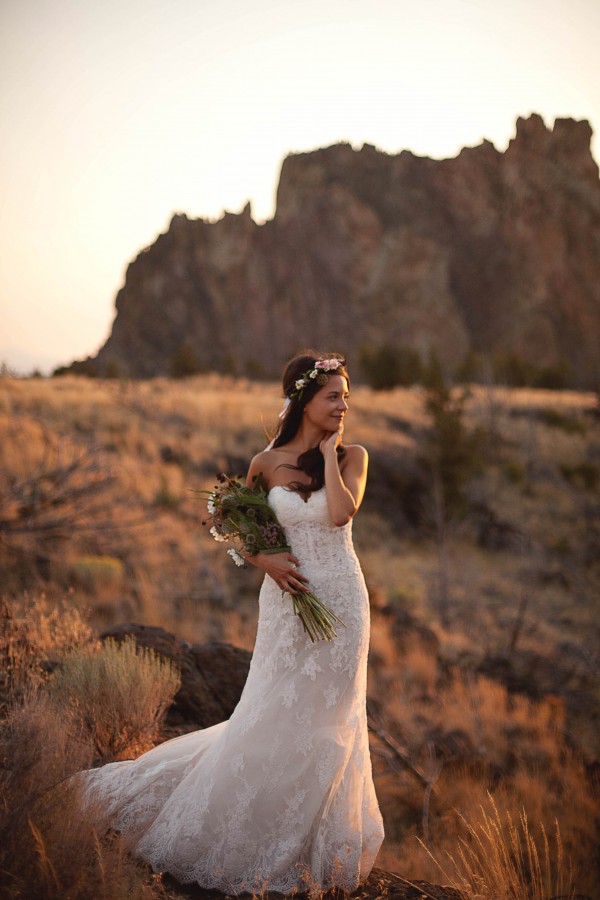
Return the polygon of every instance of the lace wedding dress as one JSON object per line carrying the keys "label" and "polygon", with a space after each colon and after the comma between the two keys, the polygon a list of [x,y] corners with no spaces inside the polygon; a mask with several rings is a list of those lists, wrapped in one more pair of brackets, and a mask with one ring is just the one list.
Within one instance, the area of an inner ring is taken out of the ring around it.
{"label": "lace wedding dress", "polygon": [[369,631],[369,607],[366,586],[352,542],[352,522],[337,528],[329,517],[324,486],[304,501],[301,495],[278,485],[268,495],[312,590],[346,622],[332,642],[311,643],[293,612],[291,601],[266,574],[260,593],[258,633],[247,682],[237,707],[228,721],[167,741],[132,761],[117,762],[84,772],[86,796],[99,798],[112,817],[114,826],[131,839],[133,852],[150,863],[155,871],[167,871],[183,883],[193,882],[234,894],[268,889],[284,893],[336,886],[352,890],[369,875],[383,838],[383,825],[373,786],[366,720],[366,680]]}

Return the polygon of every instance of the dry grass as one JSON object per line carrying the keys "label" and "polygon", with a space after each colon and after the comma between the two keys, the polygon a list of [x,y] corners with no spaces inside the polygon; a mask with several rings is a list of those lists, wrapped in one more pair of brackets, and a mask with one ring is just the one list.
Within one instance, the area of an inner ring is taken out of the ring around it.
{"label": "dry grass", "polygon": [[[577,889],[594,893],[591,866],[597,841],[598,787],[584,764],[597,758],[600,652],[595,601],[600,585],[593,540],[598,531],[597,493],[565,478],[560,467],[595,460],[600,439],[593,395],[475,387],[466,408],[467,422],[492,429],[495,437],[484,449],[485,471],[469,485],[471,500],[491,505],[499,519],[517,526],[528,540],[494,551],[479,545],[476,523],[469,519],[453,527],[448,540],[449,622],[441,626],[436,606],[437,564],[434,546],[403,509],[405,499],[392,478],[386,488],[379,467],[382,461],[409,478],[427,423],[421,388],[377,393],[356,386],[346,429],[347,440],[365,443],[371,454],[371,478],[385,488],[374,503],[369,492],[354,525],[356,546],[375,602],[409,612],[431,628],[441,644],[437,655],[416,638],[401,647],[375,609],[372,622],[371,691],[380,701],[386,726],[426,771],[436,771],[428,751],[432,740],[443,765],[430,800],[428,848],[439,859],[458,856],[454,831],[469,839],[457,811],[477,828],[488,790],[517,823],[524,809],[539,852],[543,855],[542,822],[550,835],[558,819],[564,850],[580,873]],[[237,570],[201,527],[202,504],[185,490],[211,486],[219,469],[244,474],[250,457],[264,446],[281,406],[278,385],[201,375],[176,383],[163,378],[137,383],[79,379],[0,379],[0,505],[9,479],[28,479],[39,470],[47,446],[61,459],[71,446],[96,448],[98,466],[116,477],[107,499],[114,509],[114,529],[76,529],[41,542],[24,532],[18,555],[0,542],[0,563],[5,573],[2,589],[13,612],[10,627],[3,618],[3,641],[11,660],[11,695],[25,697],[27,685],[42,684],[67,645],[88,641],[89,633],[124,620],[163,626],[190,642],[222,639],[252,649],[260,572]],[[374,746],[376,781],[388,833],[380,862],[410,878],[435,880],[439,872],[416,838],[423,837],[423,790],[405,773],[391,771]],[[538,654],[565,676],[541,702],[509,693],[499,682],[469,674],[486,655],[507,652],[523,593],[528,601],[515,650]],[[136,527],[119,528],[127,516],[142,520]],[[24,589],[36,601],[21,602]]]}
{"label": "dry grass", "polygon": [[0,718],[9,706],[18,702],[25,696],[47,681],[49,668],[67,649],[72,649],[90,640],[93,631],[82,613],[65,599],[52,602],[43,594],[35,598],[27,595],[19,600],[4,598],[0,603]]}
{"label": "dry grass", "polygon": [[[389,629],[389,619],[373,610],[370,695],[376,698],[384,730],[402,747],[411,764],[433,781],[433,791],[428,802],[425,788],[406,765],[375,737],[372,742],[376,784],[386,827],[386,839],[378,864],[412,879],[437,880],[439,873],[417,839],[425,837],[427,848],[438,859],[456,856],[455,836],[462,818],[476,822],[490,789],[498,802],[517,822],[523,809],[530,822],[543,822],[548,832],[559,821],[563,844],[578,874],[577,889],[595,896],[596,884],[589,865],[596,852],[600,785],[588,771],[580,751],[573,749],[565,724],[565,701],[551,695],[538,701],[510,692],[498,682],[452,666],[447,672],[436,652],[414,633],[406,636],[400,645]],[[536,841],[543,841],[543,833],[536,825]]]}
{"label": "dry grass", "polygon": [[59,897],[71,900],[126,900],[148,900],[168,895],[146,870],[128,856],[118,836],[97,832],[93,826],[98,820],[98,810],[82,811],[77,787],[67,779],[71,773],[90,765],[92,752],[90,746],[81,735],[66,728],[63,718],[45,697],[36,697],[12,712],[0,727],[0,867],[2,874],[2,897],[24,900],[54,900]]}
{"label": "dry grass", "polygon": [[525,810],[520,810],[518,826],[514,824],[510,812],[506,812],[506,822],[502,821],[492,795],[488,792],[490,813],[481,806],[478,820],[468,821],[464,816],[460,816],[467,831],[467,838],[460,837],[455,855],[447,853],[450,866],[442,864],[424,847],[451,886],[461,891],[468,900],[515,900],[526,897],[530,900],[547,900],[549,896],[573,897],[575,893],[572,869],[569,861],[565,860],[558,821],[554,821],[554,845],[552,849],[545,829],[541,823],[542,842],[540,850],[531,831]]}
{"label": "dry grass", "polygon": [[[156,735],[158,718],[175,691],[179,679],[164,663],[137,652],[131,646],[98,648],[90,643],[91,629],[80,611],[66,600],[52,605],[45,596],[20,602],[3,601],[0,650],[7,665],[0,722],[0,866],[3,897],[38,900],[68,897],[73,900],[135,898],[139,900],[170,896],[148,870],[130,857],[122,841],[102,824],[101,810],[82,806],[78,785],[68,776],[91,766],[99,751],[116,750],[115,740],[126,741],[137,750],[147,748],[150,733]],[[64,668],[50,675],[50,670],[65,658]]]}
{"label": "dry grass", "polygon": [[149,649],[138,647],[134,639],[128,636],[120,644],[111,639],[99,644],[80,646],[66,654],[48,684],[48,690],[56,705],[91,738],[97,756],[104,762],[133,757],[151,748],[157,740],[163,715],[171,703],[180,685],[180,677],[173,665]]}
{"label": "dry grass", "polygon": [[[3,379],[0,383],[2,470],[7,478],[24,477],[38,466],[48,444],[64,454],[68,445],[94,443],[100,464],[117,477],[110,500],[114,508],[113,529],[93,532],[75,528],[56,543],[23,547],[23,559],[8,564],[4,589],[48,590],[49,584],[63,590],[71,585],[98,610],[97,625],[111,624],[128,613],[145,615],[137,573],[143,573],[154,588],[153,611],[192,640],[214,635],[215,624],[206,613],[206,602],[217,601],[221,607],[252,610],[256,584],[251,575],[240,583],[218,559],[221,555],[201,529],[202,505],[185,488],[210,486],[220,468],[244,473],[250,457],[267,443],[264,433],[276,420],[280,407],[279,386],[208,375],[177,382],[161,379],[138,383],[95,381],[73,378],[27,381]],[[560,475],[560,463],[578,464],[593,444],[598,427],[585,413],[595,405],[593,395],[496,389],[494,425],[501,435],[493,450],[502,457],[491,464],[477,486],[478,494],[492,500],[498,515],[524,528],[537,548],[570,546],[575,551],[589,539],[583,529],[584,497]],[[396,457],[400,468],[416,454],[427,420],[419,387],[376,393],[359,386],[353,390],[347,438],[362,442],[373,452],[372,470],[375,476],[378,452]],[[357,547],[372,573],[382,569],[381,558],[387,557],[381,587],[391,595],[409,572],[415,586],[410,600],[426,614],[435,581],[435,559],[430,546],[411,535],[390,534],[386,511],[369,505],[369,491],[356,525]],[[505,629],[504,623],[484,621],[488,604],[480,602],[486,574],[496,584],[504,558],[474,549],[471,532],[452,538],[450,560],[455,616],[459,623],[471,622],[474,608],[493,643]],[[124,577],[98,592],[77,581],[78,560],[96,555],[123,561]],[[586,425],[586,435],[570,435],[529,415],[529,410],[543,409],[553,404],[565,415],[579,417]],[[484,388],[475,388],[466,410],[471,424],[486,423],[488,399]],[[517,593],[514,584],[529,556],[519,559],[509,550],[510,569],[501,590],[508,605]],[[526,471],[531,456],[535,465],[526,485],[512,482],[504,476],[505,466],[516,462]],[[569,588],[557,591],[552,603],[559,609],[569,604]],[[138,527],[118,530],[128,516],[144,520]],[[468,582],[461,584],[466,554],[472,558]],[[180,616],[181,606],[197,596],[194,610]],[[240,623],[246,645],[253,630]],[[560,566],[573,568],[567,553]],[[535,497],[523,490],[532,481]],[[390,506],[398,501],[390,489]],[[596,583],[582,589],[588,595]]]}

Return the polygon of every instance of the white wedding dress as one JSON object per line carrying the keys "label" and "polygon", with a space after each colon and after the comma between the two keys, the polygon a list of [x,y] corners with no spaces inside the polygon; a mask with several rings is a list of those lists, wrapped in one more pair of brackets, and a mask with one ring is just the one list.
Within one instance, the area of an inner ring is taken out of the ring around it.
{"label": "white wedding dress", "polygon": [[366,683],[369,630],[369,600],[363,576],[352,542],[352,522],[338,528],[328,514],[325,486],[304,501],[301,495],[278,485],[268,495],[312,590],[345,622],[332,642],[311,642],[293,611],[291,600],[267,574],[260,590],[258,632],[248,678],[239,703],[228,721],[169,740],[132,761],[115,762],[83,773],[86,796],[99,798],[110,814],[115,827],[131,840],[132,851],[152,865],[155,871],[167,871],[182,883],[194,882],[232,894],[268,890],[285,893],[337,886],[351,890],[368,876],[383,839],[383,824],[373,786],[366,717]]}

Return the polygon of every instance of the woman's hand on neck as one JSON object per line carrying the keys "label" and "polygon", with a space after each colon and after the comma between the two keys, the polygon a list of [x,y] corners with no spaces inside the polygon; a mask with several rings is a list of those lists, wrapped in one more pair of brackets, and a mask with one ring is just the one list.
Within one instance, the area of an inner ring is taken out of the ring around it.
{"label": "woman's hand on neck", "polygon": [[334,432],[325,432],[319,444],[321,452],[325,458],[331,454],[336,455],[337,448],[341,444],[343,436],[343,420],[338,429]]}

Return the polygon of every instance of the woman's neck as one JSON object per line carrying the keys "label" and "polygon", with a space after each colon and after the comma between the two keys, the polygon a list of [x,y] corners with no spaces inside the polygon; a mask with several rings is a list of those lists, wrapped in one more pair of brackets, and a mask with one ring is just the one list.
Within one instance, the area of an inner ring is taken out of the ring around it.
{"label": "woman's neck", "polygon": [[293,451],[300,455],[310,449],[318,445],[326,433],[321,429],[311,423],[307,423],[302,421],[298,430],[293,438],[289,443],[285,445],[285,449]]}

